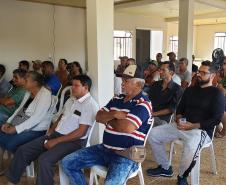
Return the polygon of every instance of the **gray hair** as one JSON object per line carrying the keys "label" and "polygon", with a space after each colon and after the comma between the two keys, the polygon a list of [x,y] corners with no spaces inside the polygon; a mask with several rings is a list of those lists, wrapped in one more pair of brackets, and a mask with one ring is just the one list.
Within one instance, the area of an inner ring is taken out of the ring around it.
{"label": "gray hair", "polygon": [[145,84],[145,80],[140,78],[132,78],[131,80],[135,83],[139,83],[139,84],[141,87],[142,90]]}

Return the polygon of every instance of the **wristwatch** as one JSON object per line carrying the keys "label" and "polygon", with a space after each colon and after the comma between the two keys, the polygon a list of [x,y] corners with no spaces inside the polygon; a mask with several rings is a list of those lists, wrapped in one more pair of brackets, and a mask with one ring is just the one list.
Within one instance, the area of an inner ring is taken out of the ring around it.
{"label": "wristwatch", "polygon": [[45,145],[48,141],[48,140],[47,138],[44,142]]}

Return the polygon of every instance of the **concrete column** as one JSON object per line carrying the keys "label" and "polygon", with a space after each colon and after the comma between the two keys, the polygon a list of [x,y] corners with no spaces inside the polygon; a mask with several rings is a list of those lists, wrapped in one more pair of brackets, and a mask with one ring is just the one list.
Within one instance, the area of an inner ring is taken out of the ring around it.
{"label": "concrete column", "polygon": [[194,7],[194,0],[179,0],[179,34],[178,53],[178,59],[182,57],[184,57],[188,58],[189,61],[188,70],[191,71],[192,63],[193,45],[193,25]]}
{"label": "concrete column", "polygon": [[89,74],[92,78],[93,82],[93,89],[92,93],[102,107],[104,105],[113,97],[113,77],[114,73],[113,72],[114,68],[113,61],[113,15],[114,7],[113,0],[87,0],[87,38],[88,60],[88,70]]}
{"label": "concrete column", "polygon": [[[87,45],[88,55],[87,53],[88,59],[88,74],[92,79],[93,83],[93,87],[91,93],[99,103],[100,107],[104,106],[113,96],[114,77],[113,44],[113,30],[114,0],[86,0],[87,14]],[[103,128],[99,129],[99,136],[102,136]]]}

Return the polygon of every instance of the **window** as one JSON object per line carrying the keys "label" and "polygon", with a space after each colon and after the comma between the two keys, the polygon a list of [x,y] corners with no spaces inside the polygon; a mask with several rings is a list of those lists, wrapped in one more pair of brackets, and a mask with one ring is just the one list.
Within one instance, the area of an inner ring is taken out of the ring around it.
{"label": "window", "polygon": [[170,36],[170,51],[173,52],[177,55],[178,51],[178,36]]}
{"label": "window", "polygon": [[114,60],[118,60],[120,56],[125,56],[132,57],[132,36],[131,32],[125,31],[114,31]]}
{"label": "window", "polygon": [[217,32],[216,34],[215,32],[214,45],[214,49],[219,48],[223,49],[224,52],[226,52],[226,32]]}

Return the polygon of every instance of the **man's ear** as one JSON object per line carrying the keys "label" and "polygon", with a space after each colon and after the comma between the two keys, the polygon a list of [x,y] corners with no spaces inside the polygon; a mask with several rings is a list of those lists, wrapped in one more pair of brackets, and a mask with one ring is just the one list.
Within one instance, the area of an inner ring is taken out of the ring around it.
{"label": "man's ear", "polygon": [[216,75],[217,74],[213,73],[211,75],[211,79],[214,79]]}
{"label": "man's ear", "polygon": [[175,75],[174,74],[174,71],[170,71],[171,76]]}

